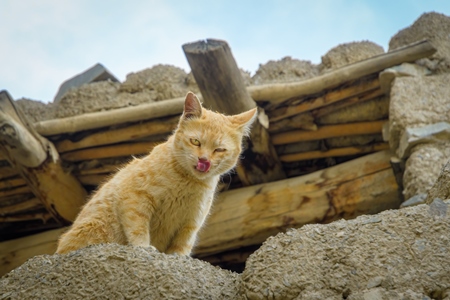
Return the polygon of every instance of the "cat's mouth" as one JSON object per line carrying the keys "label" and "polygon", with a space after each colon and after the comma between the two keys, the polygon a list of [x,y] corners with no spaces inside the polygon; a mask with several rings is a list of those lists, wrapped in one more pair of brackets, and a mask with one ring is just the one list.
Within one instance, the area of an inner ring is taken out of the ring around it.
{"label": "cat's mouth", "polygon": [[203,160],[199,160],[197,163],[196,170],[197,170],[201,172],[208,172],[211,166],[211,163],[208,161]]}

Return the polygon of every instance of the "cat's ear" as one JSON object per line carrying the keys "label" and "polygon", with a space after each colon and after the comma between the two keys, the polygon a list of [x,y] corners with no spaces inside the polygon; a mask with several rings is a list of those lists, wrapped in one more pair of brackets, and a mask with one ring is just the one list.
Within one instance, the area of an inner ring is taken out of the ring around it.
{"label": "cat's ear", "polygon": [[184,109],[183,114],[183,118],[187,119],[194,118],[200,118],[202,114],[202,107],[201,102],[200,102],[195,94],[191,92],[188,92],[185,99]]}
{"label": "cat's ear", "polygon": [[254,108],[250,110],[237,115],[231,116],[231,122],[236,125],[238,129],[241,129],[244,135],[247,136],[249,135],[251,127],[254,121],[256,120],[257,116],[257,108]]}

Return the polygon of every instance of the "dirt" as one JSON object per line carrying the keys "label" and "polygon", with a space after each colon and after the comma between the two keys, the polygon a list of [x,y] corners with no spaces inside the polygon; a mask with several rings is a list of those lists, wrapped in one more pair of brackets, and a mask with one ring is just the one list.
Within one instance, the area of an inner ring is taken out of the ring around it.
{"label": "dirt", "polygon": [[343,66],[369,58],[374,56],[379,55],[384,53],[384,49],[379,45],[370,41],[362,41],[358,42],[353,42],[341,44],[329,50],[326,54],[322,56],[321,63],[319,67],[321,73],[325,73]]}
{"label": "dirt", "polygon": [[450,66],[450,40],[449,36],[450,28],[450,17],[440,13],[432,12],[422,14],[411,26],[400,31],[392,37],[389,43],[389,51],[426,39],[437,49],[437,52],[429,58],[419,60],[418,63],[427,67],[435,73],[449,72]]}
{"label": "dirt", "polygon": [[182,256],[161,254],[152,249],[111,244],[91,246],[65,255],[46,255],[36,256],[0,279],[1,299],[77,299],[82,298],[115,299],[309,299],[450,299],[450,257],[447,252],[450,247],[450,216],[447,203],[440,201],[429,205],[421,205],[398,210],[385,211],[377,215],[365,215],[349,221],[342,220],[324,225],[317,224],[304,226],[270,238],[248,259],[243,275],[220,269],[200,260]]}

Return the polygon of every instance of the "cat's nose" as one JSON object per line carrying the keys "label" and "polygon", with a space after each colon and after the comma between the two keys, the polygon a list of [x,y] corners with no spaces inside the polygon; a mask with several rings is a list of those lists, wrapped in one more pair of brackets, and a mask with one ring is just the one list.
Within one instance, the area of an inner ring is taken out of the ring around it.
{"label": "cat's nose", "polygon": [[208,158],[204,156],[200,157],[198,157],[198,160],[201,161],[208,161]]}

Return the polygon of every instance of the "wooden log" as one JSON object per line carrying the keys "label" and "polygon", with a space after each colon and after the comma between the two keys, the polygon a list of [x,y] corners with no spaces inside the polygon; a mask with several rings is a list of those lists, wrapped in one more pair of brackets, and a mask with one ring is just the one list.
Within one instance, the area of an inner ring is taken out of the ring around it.
{"label": "wooden log", "polygon": [[363,93],[374,90],[378,88],[379,90],[379,82],[378,78],[372,80],[358,84],[345,88],[331,91],[320,97],[315,98],[311,99],[306,99],[297,104],[281,107],[272,111],[268,112],[270,122],[275,122],[282,119],[305,112],[320,108],[345,99],[356,96]]}
{"label": "wooden log", "polygon": [[[0,180],[13,177],[18,176],[18,172],[5,160],[0,160]],[[0,153],[2,156],[4,155]]]}
{"label": "wooden log", "polygon": [[[245,86],[240,72],[229,47],[225,41],[209,39],[207,40],[183,45],[183,49],[190,66],[195,79],[202,94],[206,107],[230,115],[237,114],[256,107],[256,104],[248,93]],[[244,158],[236,169],[239,177],[244,185],[248,185],[271,181],[285,178],[285,174],[274,149],[270,142],[269,134],[259,120],[254,123],[247,149],[244,150],[243,155]],[[259,116],[264,116],[261,112]]]}
{"label": "wooden log", "polygon": [[343,108],[353,105],[357,103],[360,103],[378,98],[384,95],[383,91],[380,89],[376,89],[366,93],[340,101],[327,106],[322,107],[311,111],[311,115],[316,119],[324,116],[331,113]]}
{"label": "wooden log", "polygon": [[199,258],[221,252],[261,243],[268,237],[288,228],[299,227],[308,223],[326,223],[341,218],[352,218],[364,214],[373,214],[388,209],[398,208],[400,204],[398,187],[389,162],[390,155],[388,151],[382,151],[303,176],[228,191],[218,195],[211,214],[199,235],[198,244],[194,252]]}
{"label": "wooden log", "polygon": [[22,238],[12,240],[0,243],[0,277],[13,269],[21,265],[30,258],[37,255],[52,254],[56,251],[57,241],[58,237],[68,228],[62,228],[60,229],[52,230]]}
{"label": "wooden log", "polygon": [[250,94],[255,101],[269,102],[272,104],[279,104],[291,98],[309,95],[317,93],[323,90],[336,87],[343,83],[371,74],[379,72],[387,68],[406,62],[412,62],[417,60],[434,54],[436,50],[428,41],[424,40],[414,44],[383,54],[339,68],[335,70],[316,77],[298,82],[283,84],[270,84],[257,86],[253,86],[248,89]]}
{"label": "wooden log", "polygon": [[158,142],[142,142],[138,143],[131,143],[112,145],[100,147],[77,150],[75,151],[62,154],[61,157],[64,161],[76,162],[84,160],[100,159],[105,158],[120,157],[124,156],[139,155],[149,153],[155,146],[159,144]]}
{"label": "wooden log", "polygon": [[99,146],[106,145],[128,141],[150,136],[162,134],[168,134],[176,128],[179,118],[178,116],[162,120],[156,120],[132,125],[117,129],[111,129],[91,134],[86,136],[80,140],[74,141],[68,139],[57,143],[56,147],[59,153],[63,153],[79,149],[88,148]]}
{"label": "wooden log", "polygon": [[379,121],[363,122],[342,124],[330,125],[320,127],[315,131],[309,131],[297,130],[274,134],[272,136],[272,143],[275,145],[280,145],[304,141],[319,140],[328,138],[352,135],[359,135],[379,133],[381,134],[382,126],[388,120],[381,120]]}
{"label": "wooden log", "polygon": [[153,119],[168,116],[178,115],[182,113],[185,99],[183,96],[182,98],[178,98],[123,108],[100,112],[94,112],[76,116],[38,122],[34,124],[36,130],[40,135],[48,136],[66,133],[70,133],[121,124]]}
{"label": "wooden log", "polygon": [[377,143],[377,144],[339,148],[332,149],[324,151],[319,151],[321,150],[300,153],[296,153],[290,154],[280,155],[280,160],[285,163],[306,160],[316,159],[330,157],[348,156],[352,155],[368,153],[380,151],[389,149],[389,143]]}
{"label": "wooden log", "polygon": [[27,185],[26,184],[26,182],[23,178],[18,177],[14,178],[4,179],[0,181],[0,189],[9,189],[18,187]]}
{"label": "wooden log", "polygon": [[0,216],[4,216],[10,214],[16,214],[21,212],[33,210],[38,209],[43,207],[41,201],[36,198],[32,198],[18,203],[13,203],[15,204],[0,207]]}
{"label": "wooden log", "polygon": [[84,185],[98,186],[99,185],[106,181],[111,175],[112,174],[97,174],[93,175],[86,175],[78,176],[79,181]]}
{"label": "wooden log", "polygon": [[49,213],[57,220],[62,223],[74,220],[78,212],[79,208],[83,205],[86,195],[85,191],[77,179],[63,169],[60,163],[59,156],[53,144],[41,136],[27,123],[26,119],[18,109],[14,106],[14,102],[10,95],[5,91],[0,91],[0,151],[6,156],[9,163],[14,167],[27,183],[28,187],[33,193],[43,204]]}
{"label": "wooden log", "polygon": [[52,216],[51,214],[47,212],[40,212],[38,213],[26,213],[14,215],[7,216],[1,217],[0,215],[0,223],[6,223],[21,222],[35,220],[41,220],[42,222],[46,222],[53,217]]}
{"label": "wooden log", "polygon": [[32,193],[30,187],[26,186],[19,186],[21,187],[17,187],[5,190],[0,190],[0,198],[2,197],[6,197],[18,195],[23,195]]}

